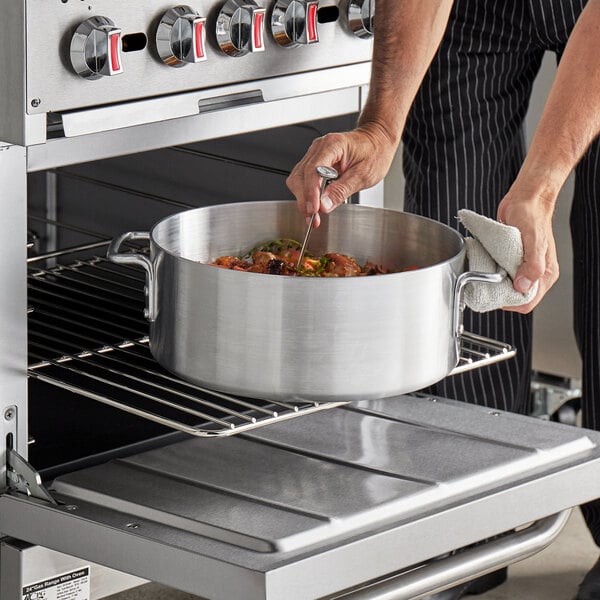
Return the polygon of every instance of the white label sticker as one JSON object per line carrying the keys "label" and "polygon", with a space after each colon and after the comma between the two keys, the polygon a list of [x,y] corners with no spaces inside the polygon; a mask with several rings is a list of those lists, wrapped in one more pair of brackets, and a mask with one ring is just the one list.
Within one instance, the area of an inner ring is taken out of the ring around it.
{"label": "white label sticker", "polygon": [[23,589],[22,600],[90,600],[90,568],[88,566],[27,585]]}

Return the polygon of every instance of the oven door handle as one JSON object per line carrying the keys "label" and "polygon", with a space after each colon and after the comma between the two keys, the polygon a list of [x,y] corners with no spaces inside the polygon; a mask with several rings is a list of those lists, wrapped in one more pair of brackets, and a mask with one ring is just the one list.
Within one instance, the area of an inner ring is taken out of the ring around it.
{"label": "oven door handle", "polygon": [[152,260],[144,254],[131,249],[126,252],[121,251],[122,246],[130,242],[136,242],[140,241],[149,242],[150,236],[149,232],[143,232],[136,231],[125,233],[113,239],[107,251],[107,259],[117,264],[141,267],[146,271],[146,284],[145,288],[146,304],[144,311],[145,318],[150,322],[155,322],[157,315],[157,289],[155,273],[156,269]]}
{"label": "oven door handle", "polygon": [[566,524],[572,509],[568,509],[559,513],[539,520],[527,527],[457,552],[439,560],[434,560],[412,570],[387,578],[355,591],[340,595],[332,596],[337,600],[414,600],[465,582],[531,556],[542,550],[555,540]]}

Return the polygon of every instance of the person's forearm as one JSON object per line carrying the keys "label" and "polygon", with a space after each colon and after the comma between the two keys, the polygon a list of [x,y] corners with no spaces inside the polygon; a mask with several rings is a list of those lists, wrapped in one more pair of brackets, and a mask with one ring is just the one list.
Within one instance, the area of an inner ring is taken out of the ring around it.
{"label": "person's forearm", "polygon": [[557,71],[556,77],[526,158],[515,184],[518,189],[522,188],[553,204],[563,184],[592,141],[600,132],[600,0],[590,0],[581,15],[570,37]]}
{"label": "person's forearm", "polygon": [[425,74],[438,48],[446,27],[453,0],[377,0],[375,18],[375,39],[369,97],[359,120],[359,125],[369,122],[379,125],[387,136],[395,143],[399,143],[408,112]]}

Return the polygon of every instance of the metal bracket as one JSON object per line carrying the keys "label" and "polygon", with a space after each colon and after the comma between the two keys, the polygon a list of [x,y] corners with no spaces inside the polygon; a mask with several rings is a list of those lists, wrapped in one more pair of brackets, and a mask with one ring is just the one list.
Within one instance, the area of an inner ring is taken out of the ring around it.
{"label": "metal bracket", "polygon": [[566,424],[577,425],[577,415],[582,394],[581,384],[579,380],[534,371],[531,383],[531,392],[533,400],[532,416],[558,421]]}
{"label": "metal bracket", "polygon": [[49,502],[56,505],[56,501],[44,487],[39,473],[23,458],[13,449],[9,448],[7,451],[7,479],[10,490],[14,490],[32,497]]}

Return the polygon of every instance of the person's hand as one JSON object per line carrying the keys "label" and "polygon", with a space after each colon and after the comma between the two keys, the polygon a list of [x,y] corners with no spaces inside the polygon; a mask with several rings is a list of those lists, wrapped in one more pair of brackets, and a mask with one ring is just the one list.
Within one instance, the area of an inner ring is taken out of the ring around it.
{"label": "person's hand", "polygon": [[529,313],[537,305],[559,277],[559,267],[552,227],[552,220],[555,199],[546,199],[511,189],[503,199],[498,208],[497,219],[503,223],[517,227],[521,231],[524,253],[524,259],[514,278],[514,288],[521,293],[526,293],[538,281],[539,287],[535,298],[527,304],[513,307],[508,307],[504,309],[522,313]]}
{"label": "person's hand", "polygon": [[[314,140],[307,152],[288,177],[286,182],[288,187],[297,199],[299,211],[309,219],[313,213],[317,213],[314,223],[315,228],[320,222],[318,212],[329,213],[353,194],[363,189],[371,187],[383,179],[393,160],[397,145],[382,127],[375,123],[365,123],[348,133],[331,133]],[[319,199],[321,180],[315,169],[321,165],[334,167],[339,172],[339,178],[328,185],[323,197]]]}

